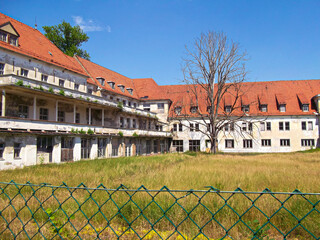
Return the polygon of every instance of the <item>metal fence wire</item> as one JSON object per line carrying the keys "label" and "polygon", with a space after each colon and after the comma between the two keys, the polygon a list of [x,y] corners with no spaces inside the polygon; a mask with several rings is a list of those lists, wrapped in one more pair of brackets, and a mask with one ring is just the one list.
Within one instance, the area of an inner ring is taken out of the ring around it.
{"label": "metal fence wire", "polygon": [[320,193],[303,193],[298,190],[291,192],[273,192],[267,189],[261,192],[246,192],[239,188],[233,191],[221,191],[213,187],[209,187],[205,190],[172,190],[164,186],[158,190],[150,190],[143,186],[136,189],[129,189],[123,185],[115,189],[108,189],[102,184],[94,188],[90,188],[83,184],[73,187],[69,187],[64,183],[59,186],[53,186],[49,184],[35,184],[29,183],[19,184],[12,181],[8,183],[0,181],[0,239],[320,239]]}

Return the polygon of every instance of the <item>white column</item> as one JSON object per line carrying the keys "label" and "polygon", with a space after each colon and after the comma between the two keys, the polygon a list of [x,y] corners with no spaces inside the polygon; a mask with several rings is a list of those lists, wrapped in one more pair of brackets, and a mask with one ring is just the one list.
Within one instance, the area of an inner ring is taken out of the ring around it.
{"label": "white column", "polygon": [[4,117],[5,117],[6,105],[6,97],[5,90],[3,90],[2,93],[2,109],[1,116]]}
{"label": "white column", "polygon": [[74,113],[73,119],[74,117],[73,122],[76,123],[76,105],[74,103],[73,115]]}
{"label": "white column", "polygon": [[89,125],[91,125],[91,107],[89,107],[89,115],[88,113],[89,117],[88,115],[89,119]]}
{"label": "white column", "polygon": [[55,114],[56,112],[55,121],[58,121],[58,103],[59,103],[57,99],[56,103]]}
{"label": "white column", "polygon": [[61,138],[60,136],[56,136],[55,138],[54,136],[54,144],[52,154],[52,162],[55,163],[60,163],[61,161]]}
{"label": "white column", "polygon": [[33,109],[33,119],[36,120],[37,105],[36,103],[37,99],[36,95],[35,97],[34,95]]}
{"label": "white column", "polygon": [[104,128],[104,109],[102,109],[102,125]]}
{"label": "white column", "polygon": [[98,144],[97,137],[93,137],[95,138],[91,139],[91,146],[90,157],[89,155],[90,159],[94,159],[97,158],[98,154]]}
{"label": "white column", "polygon": [[79,161],[81,158],[81,138],[79,137],[75,137],[74,142],[74,149],[73,153],[74,161]]}

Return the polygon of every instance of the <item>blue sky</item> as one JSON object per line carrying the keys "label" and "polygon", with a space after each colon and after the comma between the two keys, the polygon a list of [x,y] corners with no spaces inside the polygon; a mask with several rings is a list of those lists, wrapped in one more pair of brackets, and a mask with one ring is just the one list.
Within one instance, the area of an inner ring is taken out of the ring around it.
{"label": "blue sky", "polygon": [[181,65],[186,45],[190,46],[195,38],[208,30],[225,32],[229,38],[239,43],[243,49],[247,51],[250,58],[246,66],[249,73],[249,81],[287,80],[302,79],[320,79],[320,1],[310,1],[268,0],[264,1],[198,0],[139,0],[135,1],[131,0],[106,1],[100,0],[63,0],[48,1],[40,0],[36,1],[0,0],[1,12],[31,26],[37,21],[38,29],[42,31],[42,26],[59,24],[63,20],[80,25],[90,38],[82,47],[89,52],[92,61],[131,78],[154,78],[159,85],[180,84],[182,80]]}

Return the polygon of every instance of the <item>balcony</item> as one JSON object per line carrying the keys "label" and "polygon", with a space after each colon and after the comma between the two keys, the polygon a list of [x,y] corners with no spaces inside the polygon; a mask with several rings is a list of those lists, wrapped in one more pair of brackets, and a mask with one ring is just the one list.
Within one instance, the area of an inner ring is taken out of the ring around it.
{"label": "balcony", "polygon": [[[75,90],[51,84],[46,82],[42,82],[21,76],[19,76],[12,74],[8,74],[0,76],[0,86],[11,85],[17,86],[17,83],[21,87],[32,90],[37,90],[45,93],[67,98],[68,99],[71,98],[86,102],[95,103],[95,104],[110,107],[119,109],[118,102],[113,101],[97,96]],[[144,117],[157,119],[156,113],[151,112],[143,110],[138,108],[134,108],[126,106],[120,107],[123,112],[133,115],[136,115]]]}

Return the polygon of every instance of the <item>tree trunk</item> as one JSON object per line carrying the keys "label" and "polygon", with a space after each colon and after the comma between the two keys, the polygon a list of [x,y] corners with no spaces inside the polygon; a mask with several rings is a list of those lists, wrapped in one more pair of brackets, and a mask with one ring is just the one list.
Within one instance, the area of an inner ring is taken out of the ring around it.
{"label": "tree trunk", "polygon": [[210,148],[211,153],[212,153],[216,154],[217,150],[216,143],[216,136],[213,136],[211,139],[211,150]]}

